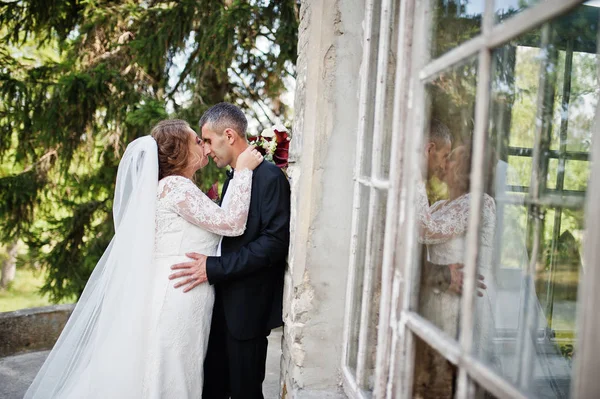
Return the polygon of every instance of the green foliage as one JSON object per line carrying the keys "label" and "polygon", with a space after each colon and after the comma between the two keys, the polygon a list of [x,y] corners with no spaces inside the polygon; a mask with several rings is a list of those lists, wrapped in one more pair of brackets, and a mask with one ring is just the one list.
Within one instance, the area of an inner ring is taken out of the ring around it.
{"label": "green foliage", "polygon": [[[194,126],[206,108],[220,101],[230,101],[244,108],[257,129],[288,118],[288,107],[279,99],[286,88],[285,81],[294,77],[298,26],[298,2],[294,0],[184,0],[180,1],[31,0],[27,1],[0,1],[0,204],[0,241],[7,242],[17,237],[28,245],[29,255],[47,271],[47,279],[41,290],[54,301],[80,294],[93,268],[113,235],[111,207],[118,162],[127,144],[136,138],[148,134],[155,123],[169,117],[184,118]],[[224,175],[211,164],[199,173],[198,184],[205,189]]]}
{"label": "green foliage", "polygon": [[[0,312],[4,312],[13,311],[26,308],[45,306],[52,304],[52,302],[48,296],[40,293],[39,290],[44,282],[43,272],[30,268],[17,268],[15,280],[9,285],[8,289],[0,292]],[[59,303],[73,303],[75,300],[74,296],[60,301]]]}
{"label": "green foliage", "polygon": [[481,15],[477,14],[473,15],[469,15],[467,11],[467,2],[455,0],[438,0],[435,3],[432,15],[435,21],[433,25],[434,35],[432,46],[431,48],[433,57],[437,57],[463,43],[469,39],[474,37],[480,33],[481,19]]}

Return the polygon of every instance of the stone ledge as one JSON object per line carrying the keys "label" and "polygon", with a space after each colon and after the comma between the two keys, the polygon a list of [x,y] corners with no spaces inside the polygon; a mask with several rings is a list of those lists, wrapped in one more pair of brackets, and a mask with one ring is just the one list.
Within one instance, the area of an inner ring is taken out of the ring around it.
{"label": "stone ledge", "polygon": [[24,309],[11,312],[4,312],[0,313],[0,357],[5,357],[24,352],[46,350],[52,348],[65,325],[74,308],[74,304],[68,305],[56,305],[43,307]]}
{"label": "stone ledge", "polygon": [[288,392],[285,399],[291,399],[289,398],[298,399],[347,399],[347,397],[344,393],[340,392],[327,391],[319,390],[309,390],[299,389],[292,392]]}

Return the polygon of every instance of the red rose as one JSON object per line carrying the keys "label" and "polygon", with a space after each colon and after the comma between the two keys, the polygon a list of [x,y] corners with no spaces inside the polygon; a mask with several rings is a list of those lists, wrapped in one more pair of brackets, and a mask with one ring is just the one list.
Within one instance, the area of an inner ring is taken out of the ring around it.
{"label": "red rose", "polygon": [[217,201],[219,200],[218,186],[218,182],[215,182],[207,192],[206,194],[208,197],[210,199],[216,202]]}
{"label": "red rose", "polygon": [[290,140],[287,131],[280,131],[275,129],[274,131],[276,136],[277,146],[274,152],[273,156],[273,160],[276,166],[283,168],[287,167],[288,165],[289,148]]}

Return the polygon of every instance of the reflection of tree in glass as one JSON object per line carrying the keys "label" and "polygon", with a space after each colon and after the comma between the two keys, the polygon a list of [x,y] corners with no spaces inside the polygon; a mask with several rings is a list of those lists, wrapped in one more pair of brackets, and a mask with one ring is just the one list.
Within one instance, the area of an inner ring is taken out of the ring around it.
{"label": "reflection of tree in glass", "polygon": [[474,125],[474,109],[477,79],[477,62],[469,62],[465,64],[447,71],[443,73],[430,84],[430,93],[432,101],[432,118],[438,119],[444,122],[449,128],[452,134],[454,143],[465,141],[471,138]]}
{"label": "reflection of tree in glass", "polygon": [[433,58],[437,57],[450,50],[469,39],[474,37],[480,32],[481,20],[481,13],[469,15],[468,4],[472,1],[442,0],[438,0],[435,4],[435,8],[433,14],[434,21],[433,26],[435,30],[433,37],[432,54]]}
{"label": "reflection of tree in glass", "polygon": [[495,13],[498,23],[505,20],[520,12],[524,9],[530,6],[539,2],[539,0],[496,0],[494,5]]}

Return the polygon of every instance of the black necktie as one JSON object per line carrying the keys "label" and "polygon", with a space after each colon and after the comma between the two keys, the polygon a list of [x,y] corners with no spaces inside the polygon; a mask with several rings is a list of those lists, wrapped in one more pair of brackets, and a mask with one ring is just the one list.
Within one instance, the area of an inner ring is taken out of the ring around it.
{"label": "black necktie", "polygon": [[227,169],[226,174],[227,178],[232,179],[233,179],[234,174],[234,170],[232,169],[228,170]]}

